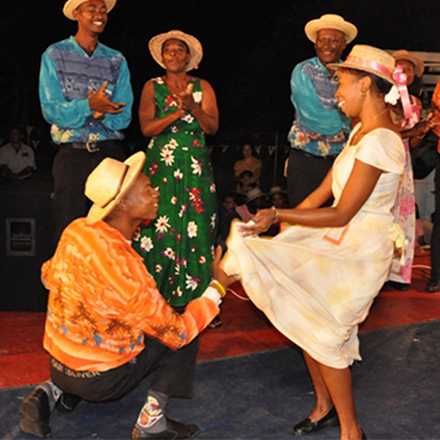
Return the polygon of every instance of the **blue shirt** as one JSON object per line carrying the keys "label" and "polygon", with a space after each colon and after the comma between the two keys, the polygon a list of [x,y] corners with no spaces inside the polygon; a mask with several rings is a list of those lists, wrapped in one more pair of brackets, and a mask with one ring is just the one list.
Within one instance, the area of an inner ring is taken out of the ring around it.
{"label": "blue shirt", "polygon": [[[90,56],[81,48],[73,36],[67,39],[52,45],[43,53],[40,72],[39,93],[43,115],[47,122],[52,125],[51,132],[53,141],[58,144],[68,142],[87,142],[123,139],[123,135],[119,130],[125,129],[131,123],[131,112],[133,101],[133,94],[130,82],[130,75],[126,60],[121,53],[98,42],[95,52]],[[108,85],[106,91],[113,102],[125,102],[125,106],[120,114],[106,114],[102,120],[93,118],[93,111],[89,107],[88,98],[89,90],[96,91],[107,79]]]}
{"label": "blue shirt", "polygon": [[291,78],[291,100],[296,110],[293,124],[288,136],[292,148],[300,149],[317,156],[335,155],[342,151],[350,130],[350,119],[345,116],[338,107],[335,95],[338,85],[332,79],[328,70],[320,61],[318,56],[301,62],[294,68]]}

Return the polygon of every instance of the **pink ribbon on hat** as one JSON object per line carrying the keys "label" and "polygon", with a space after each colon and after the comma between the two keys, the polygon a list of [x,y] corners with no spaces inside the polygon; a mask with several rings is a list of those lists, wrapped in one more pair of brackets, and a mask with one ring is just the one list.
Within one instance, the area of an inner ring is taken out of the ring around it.
{"label": "pink ribbon on hat", "polygon": [[389,77],[391,79],[393,76],[393,71],[388,68],[384,65],[372,60],[368,60],[363,58],[350,55],[346,58],[345,62],[355,63],[356,64],[361,66],[370,68],[374,70],[382,73]]}
{"label": "pink ribbon on hat", "polygon": [[412,107],[409,96],[408,90],[406,86],[407,80],[407,75],[403,71],[403,66],[397,65],[393,74],[393,77],[395,81],[400,95],[402,107],[404,112],[405,119],[408,120],[412,117]]}

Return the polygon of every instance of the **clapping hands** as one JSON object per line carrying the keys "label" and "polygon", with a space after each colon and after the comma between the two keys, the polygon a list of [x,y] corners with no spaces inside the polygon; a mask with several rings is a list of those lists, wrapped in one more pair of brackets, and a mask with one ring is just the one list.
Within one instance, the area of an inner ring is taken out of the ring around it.
{"label": "clapping hands", "polygon": [[97,91],[89,90],[89,95],[88,100],[90,109],[94,111],[93,118],[98,119],[102,118],[106,113],[113,114],[117,114],[121,113],[123,108],[126,104],[123,102],[112,102],[110,98],[105,91],[108,86],[108,81],[105,81]]}

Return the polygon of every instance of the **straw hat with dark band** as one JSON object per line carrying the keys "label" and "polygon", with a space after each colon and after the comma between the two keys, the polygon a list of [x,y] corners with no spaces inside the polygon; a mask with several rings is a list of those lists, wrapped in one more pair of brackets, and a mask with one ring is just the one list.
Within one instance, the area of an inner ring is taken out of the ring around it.
{"label": "straw hat with dark band", "polygon": [[398,50],[392,54],[393,58],[397,61],[402,60],[406,60],[410,62],[414,65],[415,71],[415,75],[420,78],[423,74],[424,70],[424,63],[422,59],[406,50]]}
{"label": "straw hat with dark band", "polygon": [[343,68],[354,69],[368,72],[384,79],[394,85],[395,83],[393,76],[395,69],[396,61],[390,54],[380,49],[366,45],[355,45],[352,50],[343,63],[336,63],[328,64],[328,68],[335,69]]}
{"label": "straw hat with dark band", "polygon": [[340,31],[344,33],[347,43],[351,43],[357,35],[358,31],[355,25],[349,22],[345,21],[343,17],[335,14],[325,14],[318,19],[310,20],[305,26],[305,32],[307,36],[311,41],[315,43],[317,36],[318,32],[323,29],[332,29]]}
{"label": "straw hat with dark band", "polygon": [[87,216],[87,223],[92,224],[105,218],[115,207],[118,202],[127,192],[133,184],[140,173],[143,167],[146,157],[145,153],[140,151],[132,155],[124,162],[119,161],[111,158],[105,158],[100,163],[90,174],[87,179],[84,194],[94,203],[90,209]]}
{"label": "straw hat with dark band", "polygon": [[187,71],[194,69],[199,65],[203,56],[203,49],[201,43],[195,37],[178,30],[172,30],[168,32],[160,34],[152,38],[149,42],[149,49],[153,58],[161,67],[165,69],[165,64],[163,63],[162,50],[163,45],[167,40],[174,39],[180,40],[186,43],[190,51],[190,60],[187,66]]}
{"label": "straw hat with dark band", "polygon": [[[73,16],[73,11],[88,0],[68,0],[65,4],[63,8],[63,12],[66,17],[72,20],[76,20]],[[107,12],[111,11],[115,5],[117,0],[104,0],[105,3],[107,8]]]}

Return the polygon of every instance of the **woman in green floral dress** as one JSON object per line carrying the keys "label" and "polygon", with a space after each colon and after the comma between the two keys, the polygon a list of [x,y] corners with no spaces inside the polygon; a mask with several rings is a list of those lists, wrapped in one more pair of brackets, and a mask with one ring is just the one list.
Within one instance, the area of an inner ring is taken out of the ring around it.
{"label": "woman in green floral dress", "polygon": [[181,307],[202,294],[211,280],[211,267],[217,220],[217,197],[209,154],[205,144],[205,134],[215,134],[218,128],[218,110],[214,91],[207,81],[190,76],[186,73],[198,65],[202,57],[202,46],[197,39],[180,31],[172,31],[154,37],[148,45],[153,58],[167,71],[164,76],[149,80],[145,85],[142,93],[139,113],[141,129],[144,135],[151,138],[147,151],[147,158],[144,171],[160,192],[160,206],[157,221],[142,227],[140,233],[133,241],[134,248],[142,256],[149,271],[155,279],[160,291],[172,306]]}

